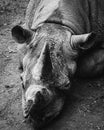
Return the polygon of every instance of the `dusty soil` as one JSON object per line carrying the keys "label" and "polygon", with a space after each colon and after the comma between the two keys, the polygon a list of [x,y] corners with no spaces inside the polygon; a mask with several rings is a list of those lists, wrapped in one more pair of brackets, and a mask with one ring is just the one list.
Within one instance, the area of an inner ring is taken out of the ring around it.
{"label": "dusty soil", "polygon": [[[18,60],[17,45],[12,38],[10,30],[14,25],[19,23],[20,21],[24,19],[25,10],[28,2],[30,0],[1,0],[0,3],[0,130],[33,130],[33,127],[29,124],[23,121],[24,119],[22,115],[21,102],[21,82],[19,78],[18,65]],[[70,91],[63,110],[59,116],[45,128],[43,129],[46,130],[104,130],[104,78],[103,77],[91,81],[87,80],[75,80],[73,85]]]}

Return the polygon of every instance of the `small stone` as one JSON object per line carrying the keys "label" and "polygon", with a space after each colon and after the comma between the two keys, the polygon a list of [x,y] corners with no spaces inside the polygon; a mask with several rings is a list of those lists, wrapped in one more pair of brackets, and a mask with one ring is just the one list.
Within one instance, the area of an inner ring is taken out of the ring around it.
{"label": "small stone", "polygon": [[9,85],[5,85],[5,88],[10,88],[10,86]]}
{"label": "small stone", "polygon": [[12,88],[16,85],[12,84],[10,85],[5,85],[5,88]]}
{"label": "small stone", "polygon": [[8,47],[9,53],[16,53],[16,49],[14,48]]}
{"label": "small stone", "polygon": [[88,87],[93,87],[93,85],[92,84],[88,84]]}
{"label": "small stone", "polygon": [[5,26],[8,24],[6,23],[2,24]]}
{"label": "small stone", "polygon": [[101,84],[99,83],[97,83],[97,87],[101,87]]}

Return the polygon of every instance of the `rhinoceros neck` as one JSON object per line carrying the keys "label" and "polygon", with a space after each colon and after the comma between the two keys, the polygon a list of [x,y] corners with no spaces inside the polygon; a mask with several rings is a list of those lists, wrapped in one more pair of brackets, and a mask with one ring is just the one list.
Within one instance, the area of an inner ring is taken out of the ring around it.
{"label": "rhinoceros neck", "polygon": [[34,29],[35,29],[42,25],[46,22],[56,23],[56,22],[68,27],[72,29],[77,34],[87,33],[91,31],[96,29],[96,27],[98,27],[104,23],[103,21],[104,21],[103,15],[104,9],[103,10],[104,1],[102,0],[100,1],[96,0],[90,1],[92,0],[30,0],[29,4],[27,8],[25,22],[26,26],[29,26],[29,28]]}
{"label": "rhinoceros neck", "polygon": [[88,16],[89,11],[89,7],[88,0],[69,0],[35,0],[37,1],[31,0],[28,6],[26,13],[26,24],[28,24],[29,25],[31,29],[35,29],[43,24],[47,21],[55,23],[56,22],[60,23],[73,29],[76,33],[80,34],[81,33],[89,32],[90,30],[90,22]]}

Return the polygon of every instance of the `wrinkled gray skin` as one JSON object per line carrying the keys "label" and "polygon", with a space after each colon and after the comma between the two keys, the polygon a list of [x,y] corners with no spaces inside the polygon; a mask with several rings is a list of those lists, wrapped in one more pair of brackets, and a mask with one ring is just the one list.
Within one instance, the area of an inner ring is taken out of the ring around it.
{"label": "wrinkled gray skin", "polygon": [[103,37],[103,31],[97,33],[96,29],[97,30],[102,30],[103,26],[104,17],[102,16],[104,11],[103,7],[104,3],[104,0],[92,0],[94,1],[88,0],[30,0],[29,4],[27,8],[25,22],[21,25],[15,26],[12,30],[12,35],[15,40],[19,43],[20,63],[21,74],[22,84],[22,102],[23,114],[25,118],[29,117],[33,119],[36,126],[41,126],[46,122],[56,117],[61,111],[64,104],[65,98],[65,94],[64,92],[69,90],[71,85],[71,78],[76,75],[82,77],[92,77],[95,75],[100,74],[104,69],[104,60]]}

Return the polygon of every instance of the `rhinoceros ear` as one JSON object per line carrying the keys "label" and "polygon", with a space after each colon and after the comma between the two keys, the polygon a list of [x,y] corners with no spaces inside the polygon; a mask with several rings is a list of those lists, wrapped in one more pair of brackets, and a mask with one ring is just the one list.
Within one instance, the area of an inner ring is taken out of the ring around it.
{"label": "rhinoceros ear", "polygon": [[95,43],[96,35],[95,33],[87,33],[89,34],[76,35],[72,35],[71,40],[71,44],[73,49],[87,49],[91,48],[94,44]]}
{"label": "rhinoceros ear", "polygon": [[12,36],[15,40],[17,42],[21,44],[24,43],[28,43],[32,37],[33,34],[32,31],[25,29],[18,25],[14,27],[13,27],[11,31],[12,35]]}

